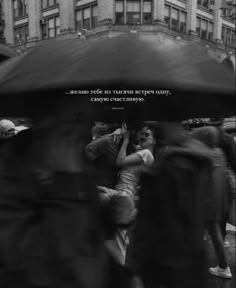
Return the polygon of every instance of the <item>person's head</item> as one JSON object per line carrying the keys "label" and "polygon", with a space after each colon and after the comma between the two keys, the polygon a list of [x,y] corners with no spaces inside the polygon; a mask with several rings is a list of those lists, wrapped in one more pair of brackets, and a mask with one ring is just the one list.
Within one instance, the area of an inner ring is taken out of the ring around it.
{"label": "person's head", "polygon": [[59,99],[52,108],[50,112],[43,117],[41,116],[34,124],[32,132],[33,144],[33,154],[31,158],[35,164],[46,169],[54,171],[64,171],[76,173],[82,171],[86,165],[84,157],[84,149],[91,140],[91,132],[92,122],[90,117],[92,112],[88,109],[86,101],[69,97],[68,99]]}
{"label": "person's head", "polygon": [[160,147],[171,146],[180,146],[184,145],[185,141],[189,138],[188,133],[184,128],[181,122],[175,121],[160,121],[157,126],[158,139],[158,143]]}
{"label": "person's head", "polygon": [[91,132],[92,134],[92,138],[95,139],[96,139],[104,135],[112,133],[117,127],[118,129],[118,124],[116,123],[98,122],[95,122],[93,127],[92,128]]}
{"label": "person's head", "polygon": [[11,121],[7,119],[2,119],[0,122],[0,138],[5,139],[10,138],[14,136],[15,136],[16,133],[15,124]]}
{"label": "person's head", "polygon": [[204,143],[209,147],[211,148],[215,148],[219,147],[219,134],[217,128],[212,126],[205,126],[207,127],[203,127],[195,129],[192,133],[192,136],[196,139]]}
{"label": "person's head", "polygon": [[156,140],[156,123],[147,122],[143,122],[137,131],[136,134],[136,143],[141,147],[144,149],[148,149],[153,150],[155,147],[157,141]]}

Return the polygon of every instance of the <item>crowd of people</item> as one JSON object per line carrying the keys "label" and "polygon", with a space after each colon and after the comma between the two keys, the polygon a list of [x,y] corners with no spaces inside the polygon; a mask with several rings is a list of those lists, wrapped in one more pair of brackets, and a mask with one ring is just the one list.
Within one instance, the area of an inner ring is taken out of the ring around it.
{"label": "crowd of people", "polygon": [[[5,138],[4,144],[0,148],[0,221],[1,225],[0,240],[0,282],[4,288],[14,279],[26,287],[86,287],[90,288],[120,287],[169,288],[206,287],[204,236],[206,232],[212,240],[218,261],[218,265],[207,270],[213,275],[230,279],[232,275],[227,258],[224,245],[228,217],[232,200],[232,190],[226,173],[229,169],[235,173],[235,140],[218,127],[208,126],[188,131],[178,122],[163,122],[149,121],[138,123],[95,122],[93,126],[88,123],[78,130],[69,123],[57,129],[51,128],[46,132],[26,130],[15,137],[9,120],[2,120],[0,124],[1,138]],[[19,153],[19,147],[26,141],[31,143],[30,150],[28,143]],[[106,280],[108,271],[114,275],[112,279]],[[42,154],[43,146],[47,152]],[[8,135],[7,127],[11,130]],[[60,276],[54,276],[59,272]]]}

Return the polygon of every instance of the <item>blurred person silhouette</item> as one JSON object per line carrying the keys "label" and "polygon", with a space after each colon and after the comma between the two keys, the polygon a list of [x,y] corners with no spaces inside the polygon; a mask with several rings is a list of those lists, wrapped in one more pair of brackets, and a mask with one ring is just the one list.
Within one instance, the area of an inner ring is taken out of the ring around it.
{"label": "blurred person silhouette", "polygon": [[[114,188],[118,180],[118,175],[119,169],[116,164],[116,160],[120,145],[120,131],[118,127],[118,135],[116,140],[116,130],[114,129],[119,126],[117,124],[105,122],[95,122],[95,123],[91,130],[93,140],[86,146],[85,151],[86,158],[90,160],[93,167],[95,167],[95,176],[94,181],[95,185],[100,186],[105,186],[109,188]],[[106,236],[105,235],[105,239],[110,239],[115,232],[113,231],[117,229],[112,221],[112,211],[111,207],[112,205],[111,201],[102,201],[103,193],[99,192],[99,197],[100,197],[104,223]],[[112,254],[115,255],[119,254],[120,248],[119,246],[114,248],[117,252]]]}
{"label": "blurred person silhouette", "polygon": [[104,186],[108,187],[113,188],[117,182],[118,176],[118,169],[116,165],[116,159],[119,149],[119,141],[115,141],[113,132],[118,128],[118,124],[115,123],[97,122],[94,125],[91,130],[93,140],[86,146],[85,151],[86,156],[89,160],[93,162],[96,170],[96,185]]}
{"label": "blurred person silhouette", "polygon": [[141,276],[145,288],[158,288],[162,287],[175,288],[202,288],[206,287],[207,272],[203,241],[203,235],[207,220],[214,211],[214,207],[210,201],[211,197],[211,190],[212,181],[211,177],[212,169],[212,161],[209,155],[209,149],[199,141],[193,139],[183,128],[179,122],[158,122],[158,128],[157,151],[155,154],[155,163],[151,173],[144,174],[141,190],[134,239],[134,247],[133,258],[130,264],[136,274]]}
{"label": "blurred person silhouette", "polygon": [[232,274],[230,270],[224,246],[224,233],[222,230],[222,225],[225,229],[226,224],[226,220],[228,217],[230,206],[230,195],[229,186],[227,180],[227,168],[225,156],[220,146],[220,135],[216,127],[210,126],[199,128],[192,133],[193,137],[201,141],[207,145],[211,149],[214,167],[213,172],[214,183],[213,190],[213,197],[216,207],[216,215],[214,215],[212,219],[210,219],[207,225],[207,230],[212,240],[214,246],[218,261],[219,265],[216,267],[209,268],[209,272],[214,275],[219,276],[225,278],[232,278]]}
{"label": "blurred person silhouette", "polygon": [[[218,139],[218,146],[224,153],[224,154],[226,161],[229,176],[234,182],[236,170],[236,148],[235,141],[234,137],[225,131],[224,130],[223,126],[224,120],[224,118],[210,118],[208,122],[207,123],[208,126],[212,126],[216,128],[217,129]],[[220,225],[222,232],[224,240],[224,245],[226,248],[230,246],[230,242],[226,239],[227,230],[226,232],[227,222],[227,218],[224,219],[224,220],[220,222]],[[232,189],[234,189],[235,185],[232,185]]]}
{"label": "blurred person silhouette", "polygon": [[223,125],[223,118],[210,118],[210,119],[207,123],[208,126],[213,126],[217,129],[219,138],[218,143],[219,148],[221,148],[224,153],[226,158],[227,164],[233,171],[235,174],[236,172],[236,153],[235,142],[234,137],[225,131],[224,132]]}
{"label": "blurred person silhouette", "polygon": [[93,179],[93,173],[88,162],[85,158],[84,149],[91,139],[91,117],[83,100],[63,98],[59,100],[57,95],[56,101],[48,100],[47,104],[48,114],[45,110],[45,101],[38,120],[32,129],[13,137],[11,142],[0,150],[0,279],[1,288],[15,287],[24,288],[33,287],[62,288],[87,287],[91,288],[130,287],[130,277],[123,268],[114,261],[104,248],[104,229],[101,218],[98,195]]}

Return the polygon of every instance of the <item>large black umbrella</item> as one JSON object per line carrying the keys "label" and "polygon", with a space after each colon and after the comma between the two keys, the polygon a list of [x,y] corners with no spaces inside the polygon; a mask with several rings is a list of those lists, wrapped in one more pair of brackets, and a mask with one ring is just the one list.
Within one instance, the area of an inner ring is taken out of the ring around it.
{"label": "large black umbrella", "polygon": [[[203,113],[224,113],[232,111],[232,101],[234,94],[234,80],[218,63],[208,57],[205,51],[193,44],[165,39],[161,40],[139,39],[128,35],[109,39],[79,40],[56,40],[44,42],[28,54],[17,57],[0,65],[0,87],[1,93],[0,114],[23,115],[40,118],[39,126],[35,125],[35,130],[19,133],[8,146],[3,146],[2,155],[1,164],[3,175],[9,176],[1,182],[1,202],[4,208],[3,219],[9,220],[2,230],[1,245],[4,260],[9,262],[13,272],[18,272],[20,267],[24,273],[18,273],[21,280],[32,280],[37,286],[52,283],[59,287],[67,287],[69,281],[80,287],[105,287],[99,279],[101,275],[119,274],[123,280],[123,273],[110,273],[109,262],[103,262],[103,243],[99,241],[103,229],[99,229],[100,213],[96,213],[97,196],[93,187],[86,186],[96,182],[83,165],[83,148],[85,142],[90,141],[89,120],[104,116],[113,118],[118,111],[123,112],[116,115],[136,120],[158,118],[186,117],[200,112],[194,108],[200,102]],[[37,175],[40,167],[46,167],[46,171],[57,172],[53,180],[55,186],[44,189],[38,186]],[[97,89],[106,90],[107,94],[79,94],[83,91],[92,90],[94,93]],[[127,287],[113,276],[112,287]],[[14,273],[8,273],[6,277],[7,285],[10,281],[18,280]],[[75,195],[81,196],[75,192],[81,192],[82,206],[76,205]],[[92,98],[108,98],[108,103],[93,102]],[[83,195],[90,195],[95,204],[91,205]],[[125,101],[128,99],[145,99],[139,103]],[[97,116],[91,108],[97,108],[102,115]],[[70,177],[79,175],[78,182],[73,182]],[[162,94],[157,91],[170,90],[170,94]],[[88,277],[87,271],[96,277]],[[117,104],[114,99],[122,99]],[[71,90],[80,93],[74,95]],[[89,213],[83,213],[85,207]],[[86,107],[92,110],[87,113]],[[208,97],[212,101],[204,101]]]}
{"label": "large black umbrella", "polygon": [[[20,93],[29,94],[36,104],[39,92],[41,100],[49,91],[51,96],[55,90],[58,98],[58,89],[63,95],[68,94],[73,90],[80,94],[77,90],[98,89],[107,90],[107,97],[123,97],[119,103],[109,101],[106,105],[96,104],[100,107],[113,110],[127,108],[137,109],[140,117],[155,106],[155,111],[144,116],[154,117],[156,112],[163,116],[175,113],[182,118],[209,114],[214,115],[232,113],[235,89],[235,83],[234,76],[215,60],[209,57],[205,48],[194,42],[173,40],[161,37],[156,37],[124,35],[107,39],[101,38],[89,40],[72,39],[68,40],[53,40],[42,43],[28,54],[8,61],[0,67],[0,88],[3,94],[11,95]],[[132,98],[140,98],[136,102],[131,100],[127,101],[127,97]],[[150,90],[146,96],[144,91],[140,92],[137,90]],[[94,94],[96,98],[105,96],[102,94]],[[129,91],[124,94],[113,90]]]}

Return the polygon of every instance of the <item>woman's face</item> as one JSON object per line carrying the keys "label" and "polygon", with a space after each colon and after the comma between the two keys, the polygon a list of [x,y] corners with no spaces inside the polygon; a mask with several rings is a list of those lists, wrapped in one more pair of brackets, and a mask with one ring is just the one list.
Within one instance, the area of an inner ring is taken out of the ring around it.
{"label": "woman's face", "polygon": [[140,146],[144,149],[153,148],[155,146],[156,142],[154,138],[153,132],[147,127],[143,127],[142,129],[138,131],[137,136],[137,141]]}

